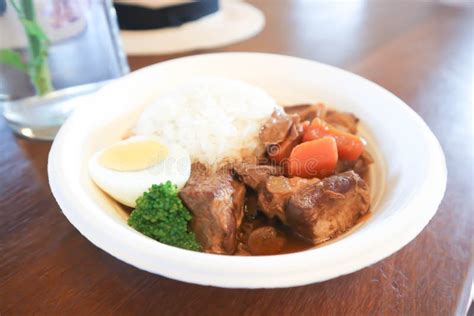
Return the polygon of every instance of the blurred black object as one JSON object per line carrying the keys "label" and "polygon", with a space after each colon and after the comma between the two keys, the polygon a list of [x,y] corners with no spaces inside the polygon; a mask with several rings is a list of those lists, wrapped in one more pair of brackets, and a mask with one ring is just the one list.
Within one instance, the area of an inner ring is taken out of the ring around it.
{"label": "blurred black object", "polygon": [[0,16],[1,16],[5,13],[6,9],[6,0],[0,0]]}
{"label": "blurred black object", "polygon": [[145,30],[179,26],[185,23],[193,21],[210,14],[217,12],[219,8],[218,0],[203,0],[181,4],[155,9],[134,5],[116,3],[114,4],[117,13],[119,25],[121,29],[130,30]]}

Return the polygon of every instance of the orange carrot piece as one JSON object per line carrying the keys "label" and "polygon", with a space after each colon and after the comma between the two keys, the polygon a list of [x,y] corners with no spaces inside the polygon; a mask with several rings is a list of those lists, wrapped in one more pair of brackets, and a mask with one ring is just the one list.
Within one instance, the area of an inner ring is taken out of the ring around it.
{"label": "orange carrot piece", "polygon": [[310,125],[306,127],[305,132],[303,137],[303,141],[305,142],[321,138],[322,137],[329,136],[335,138],[337,145],[338,150],[339,158],[346,160],[354,160],[358,158],[362,153],[364,149],[364,144],[360,137],[349,133],[343,132],[332,127],[320,119],[316,117]]}
{"label": "orange carrot piece", "polygon": [[289,175],[307,178],[324,177],[332,174],[335,170],[338,158],[338,153],[336,141],[333,137],[324,137],[322,138],[302,143],[293,148],[289,160]]}

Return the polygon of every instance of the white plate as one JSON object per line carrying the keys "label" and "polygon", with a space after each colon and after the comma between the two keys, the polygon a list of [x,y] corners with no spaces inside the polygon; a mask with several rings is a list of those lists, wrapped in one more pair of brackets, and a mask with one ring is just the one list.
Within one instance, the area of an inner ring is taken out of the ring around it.
{"label": "white plate", "polygon": [[[66,217],[92,243],[119,259],[144,270],[186,282],[224,287],[251,288],[287,287],[322,281],[359,270],[392,254],[416,237],[434,215],[445,191],[447,173],[444,156],[439,143],[421,118],[402,101],[381,87],[358,76],[336,68],[311,61],[279,55],[248,53],[223,53],[180,58],[145,68],[116,81],[84,100],[84,105],[71,116],[56,137],[49,156],[48,171],[51,189]],[[134,123],[142,108],[158,95],[196,75],[216,75],[243,80],[261,87],[282,103],[296,103],[321,100],[341,110],[351,111],[361,118],[364,136],[369,139],[369,149],[376,158],[372,181],[373,199],[371,218],[362,225],[342,238],[325,246],[294,254],[260,257],[245,257],[214,255],[183,250],[156,242],[127,226],[123,210],[93,184],[87,172],[87,162],[93,152],[119,139]]]}

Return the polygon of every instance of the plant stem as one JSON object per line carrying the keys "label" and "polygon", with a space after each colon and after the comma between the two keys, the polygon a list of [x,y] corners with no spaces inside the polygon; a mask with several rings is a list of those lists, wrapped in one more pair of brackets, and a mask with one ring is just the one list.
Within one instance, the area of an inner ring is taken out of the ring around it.
{"label": "plant stem", "polygon": [[[38,95],[43,95],[53,90],[52,82],[48,64],[48,40],[35,35],[28,32],[25,25],[24,25],[28,43],[29,58],[28,67],[28,73]],[[33,0],[21,0],[21,7],[24,19],[35,23],[39,25],[36,20],[35,9]]]}

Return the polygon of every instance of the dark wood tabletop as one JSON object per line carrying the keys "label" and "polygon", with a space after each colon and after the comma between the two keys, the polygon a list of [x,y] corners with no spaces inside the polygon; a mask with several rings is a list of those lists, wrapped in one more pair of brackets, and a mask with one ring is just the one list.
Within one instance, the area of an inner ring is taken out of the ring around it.
{"label": "dark wood tabletop", "polygon": [[[473,274],[473,237],[474,227],[473,204],[473,143],[473,88],[474,18],[473,6],[453,1],[317,1],[261,0],[253,3],[264,11],[267,21],[264,31],[250,40],[222,48],[197,52],[250,51],[278,53],[302,57],[334,65],[361,75],[393,92],[413,108],[427,123],[439,140],[446,155],[449,175],[446,195],[436,215],[420,235],[400,251],[380,262],[354,273],[318,284],[286,289],[234,290],[186,284],[141,271],[118,260],[93,245],[76,230],[62,214],[49,189],[46,168],[50,143],[30,141],[13,136],[2,118],[0,118],[0,315],[41,314],[80,315],[125,314],[135,315],[158,314],[217,314],[372,315],[463,315],[467,309]],[[179,55],[167,56],[129,57],[132,70]]]}

